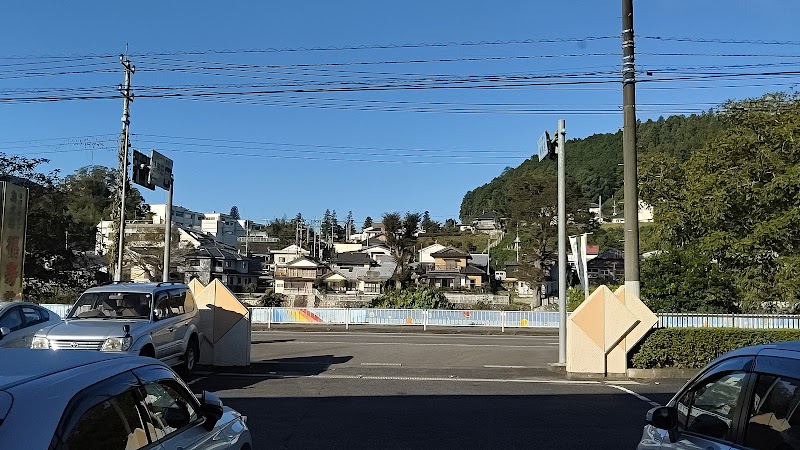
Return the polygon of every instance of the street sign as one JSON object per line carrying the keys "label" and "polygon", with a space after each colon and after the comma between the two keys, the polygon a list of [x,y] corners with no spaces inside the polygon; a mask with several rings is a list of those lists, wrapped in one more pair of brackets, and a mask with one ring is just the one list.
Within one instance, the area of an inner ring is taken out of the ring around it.
{"label": "street sign", "polygon": [[279,239],[275,237],[260,236],[256,235],[254,236],[250,236],[238,237],[236,241],[244,243],[246,242],[257,243],[275,243],[279,241]]}
{"label": "street sign", "polygon": [[149,184],[148,180],[150,171],[150,158],[137,150],[133,150],[132,181],[136,184],[140,185],[151,190],[155,189],[155,185]]}
{"label": "street sign", "polygon": [[165,190],[169,190],[172,180],[172,175],[173,161],[170,159],[154,150],[152,149],[150,159],[150,170],[147,184],[160,187]]}
{"label": "street sign", "polygon": [[539,139],[537,143],[538,155],[539,161],[541,161],[549,156],[553,148],[553,145],[548,132],[546,130]]}
{"label": "street sign", "polygon": [[6,182],[0,182],[0,300],[18,301],[22,300],[23,268],[25,252],[28,200],[28,189]]}

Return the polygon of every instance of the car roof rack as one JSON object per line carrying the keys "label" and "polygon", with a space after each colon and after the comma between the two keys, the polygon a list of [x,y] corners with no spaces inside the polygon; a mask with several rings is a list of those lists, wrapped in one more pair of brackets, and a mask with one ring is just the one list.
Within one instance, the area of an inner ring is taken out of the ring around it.
{"label": "car roof rack", "polygon": [[166,284],[173,284],[171,285],[178,284],[184,284],[183,282],[179,281],[163,281],[165,282],[161,282],[157,283],[156,287],[159,287]]}

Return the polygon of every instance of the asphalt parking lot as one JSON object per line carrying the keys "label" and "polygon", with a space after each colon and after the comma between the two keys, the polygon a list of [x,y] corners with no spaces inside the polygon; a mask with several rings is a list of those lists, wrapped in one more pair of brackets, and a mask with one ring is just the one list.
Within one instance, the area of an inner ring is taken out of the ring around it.
{"label": "asphalt parking lot", "polygon": [[226,404],[247,415],[257,448],[497,448],[590,448],[615,449],[635,447],[641,435],[645,412],[655,403],[665,403],[685,380],[665,380],[642,383],[627,381],[571,381],[546,370],[547,363],[557,360],[557,336],[493,336],[392,333],[257,331],[252,334],[251,366],[247,368],[222,368],[199,370],[190,382],[194,391],[208,390],[217,393]]}

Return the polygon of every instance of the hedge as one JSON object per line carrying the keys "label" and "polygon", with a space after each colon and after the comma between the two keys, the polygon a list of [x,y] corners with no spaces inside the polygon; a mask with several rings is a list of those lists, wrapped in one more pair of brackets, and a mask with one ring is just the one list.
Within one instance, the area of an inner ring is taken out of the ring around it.
{"label": "hedge", "polygon": [[747,329],[725,328],[666,328],[654,330],[630,352],[630,367],[639,369],[662,368],[702,368],[717,357],[729,351],[746,346],[790,340],[800,340],[800,330],[790,329]]}

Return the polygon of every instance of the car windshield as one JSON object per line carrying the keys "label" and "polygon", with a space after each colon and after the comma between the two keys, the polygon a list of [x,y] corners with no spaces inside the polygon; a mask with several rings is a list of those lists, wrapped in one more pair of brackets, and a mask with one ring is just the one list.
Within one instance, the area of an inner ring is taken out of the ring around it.
{"label": "car windshield", "polygon": [[91,292],[93,293],[84,293],[78,300],[70,312],[68,318],[76,319],[83,318],[126,318],[135,319],[139,318],[150,319],[151,301],[151,294],[141,293]]}

